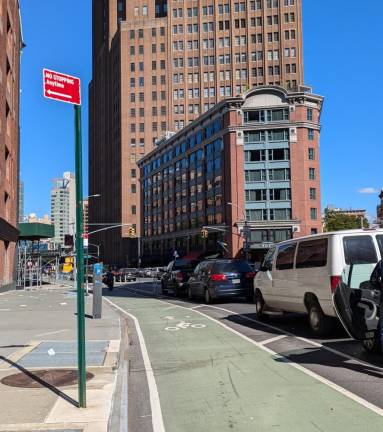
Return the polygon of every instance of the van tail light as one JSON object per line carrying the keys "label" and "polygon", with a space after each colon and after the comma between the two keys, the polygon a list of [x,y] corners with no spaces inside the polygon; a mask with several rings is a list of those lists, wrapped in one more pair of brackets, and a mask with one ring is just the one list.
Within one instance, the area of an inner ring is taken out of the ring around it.
{"label": "van tail light", "polygon": [[212,274],[211,276],[211,280],[214,281],[226,281],[228,279],[226,275],[224,274]]}
{"label": "van tail light", "polygon": [[331,290],[333,293],[336,289],[338,285],[341,280],[341,276],[331,276],[330,278],[331,286]]}
{"label": "van tail light", "polygon": [[183,278],[183,274],[182,272],[178,272],[177,274],[176,272],[176,279],[180,282],[182,282],[184,277]]}
{"label": "van tail light", "polygon": [[245,274],[245,278],[248,279],[254,278],[256,274],[255,272],[248,272]]}

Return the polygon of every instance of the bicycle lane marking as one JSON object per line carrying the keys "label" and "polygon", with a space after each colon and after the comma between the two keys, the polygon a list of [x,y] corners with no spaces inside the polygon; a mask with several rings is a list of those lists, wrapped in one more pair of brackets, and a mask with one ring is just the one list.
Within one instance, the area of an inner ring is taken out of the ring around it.
{"label": "bicycle lane marking", "polygon": [[[246,344],[239,343],[239,339],[226,336],[217,331],[216,326],[212,326],[214,335],[210,332],[204,333],[204,338],[200,339],[197,332],[193,334],[199,339],[193,341],[194,345],[189,344],[192,339],[184,340],[175,335],[191,335],[191,333],[177,331],[173,333],[167,332],[170,339],[161,338],[158,327],[154,330],[155,321],[153,314],[154,310],[161,313],[157,302],[168,305],[170,304],[191,313],[191,309],[187,307],[170,303],[166,301],[154,299],[146,299],[140,310],[140,306],[136,301],[138,317],[144,325],[144,334],[149,331],[149,341],[152,342],[148,346],[152,356],[170,352],[170,358],[154,358],[156,379],[160,379],[160,393],[172,398],[171,412],[177,411],[174,403],[179,402],[180,396],[180,386],[185,393],[185,387],[181,386],[182,379],[176,373],[187,371],[188,363],[192,367],[194,361],[203,362],[206,348],[206,343],[213,361],[214,354],[214,366],[231,355],[234,361],[239,360],[238,366],[246,370],[246,379],[236,383],[240,394],[248,393],[246,398],[241,400],[239,405],[242,411],[241,415],[249,413],[247,403],[251,404],[250,411],[254,409],[263,403],[255,397],[254,390],[257,386],[261,385],[263,389],[262,395],[265,399],[264,393],[268,395],[264,403],[265,406],[257,419],[266,422],[264,412],[271,412],[272,416],[265,416],[276,419],[281,416],[281,421],[288,423],[287,417],[291,417],[291,413],[295,414],[294,423],[299,418],[299,422],[304,423],[305,431],[315,430],[307,417],[311,417],[324,426],[326,422],[330,421],[327,410],[342,412],[345,409],[352,413],[347,419],[338,419],[340,424],[331,424],[331,431],[342,431],[347,423],[352,430],[359,430],[358,422],[367,416],[370,423],[371,431],[380,430],[381,423],[377,426],[376,421],[381,422],[382,410],[343,388],[298,364],[292,362],[281,355],[253,340],[214,318],[202,312],[194,310],[193,312],[208,320],[204,322],[213,322],[243,340],[258,348],[271,356],[266,360],[261,358],[259,351],[249,351]],[[192,391],[193,385],[198,388],[199,393],[203,392],[201,396],[206,400],[210,400],[210,391],[217,390],[214,387],[216,378],[214,369],[206,372],[203,376],[205,387],[198,380],[201,376],[193,378],[195,382],[188,382],[187,393]],[[285,393],[283,402],[287,407],[283,406],[276,411],[269,407],[267,402],[269,397],[274,397],[277,392]],[[195,413],[195,407],[186,406],[181,404],[185,417],[190,409]],[[234,352],[239,350],[238,346],[246,353],[236,360]],[[313,379],[324,385],[320,387],[314,386],[306,380]],[[235,410],[239,402],[234,399],[227,406]],[[283,359],[278,365],[272,362],[263,370],[267,361]],[[216,423],[221,421],[217,407],[215,407]],[[167,408],[165,418],[168,422],[169,404],[166,400]],[[162,351],[156,351],[155,343],[161,345]],[[176,354],[181,355],[182,363],[177,362]],[[185,356],[182,343],[189,348]],[[227,353],[228,344],[234,351]],[[302,375],[288,371],[299,370]],[[148,307],[149,303],[153,303],[153,311]],[[349,406],[350,402],[359,404],[353,407]],[[290,382],[288,387],[281,377]],[[282,369],[282,374],[279,373],[280,365],[284,365]],[[214,424],[212,430],[217,430],[218,425]],[[217,347],[217,339],[223,343]],[[169,373],[174,374],[169,381]],[[234,381],[238,380],[241,376],[236,376]],[[164,373],[167,379],[164,385]],[[365,411],[359,411],[364,408],[370,409]],[[251,362],[249,364],[249,357],[253,357]],[[186,378],[190,380],[191,372]],[[194,354],[197,355],[193,358],[188,358]],[[279,381],[275,382],[276,374]],[[370,417],[377,413],[377,417]],[[311,410],[309,404],[313,404]],[[311,400],[307,401],[309,395]],[[168,348],[167,343],[171,343]],[[173,352],[175,347],[177,351]],[[251,389],[247,388],[251,385]]]}
{"label": "bicycle lane marking", "polygon": [[[314,372],[297,363],[293,362],[289,359],[265,346],[263,346],[273,342],[273,340],[268,340],[260,342],[257,342],[212,317],[202,312],[195,307],[191,308],[176,304],[175,306],[189,310],[193,310],[194,312],[202,315],[216,322],[241,337],[252,343],[261,349],[279,357],[292,366],[311,376],[350,398],[381,416],[383,416],[383,409],[369,402],[363,398]],[[285,334],[276,337],[275,341],[282,338],[285,336],[290,336],[319,348],[322,348],[332,353],[367,366],[373,366],[354,357],[306,338],[294,335],[294,334],[272,325],[254,320],[237,312],[216,306],[205,304],[199,306],[220,310],[239,316],[245,320],[259,324],[267,328],[278,331]],[[163,303],[174,304],[165,300],[160,299]],[[383,368],[375,367],[379,370]]]}

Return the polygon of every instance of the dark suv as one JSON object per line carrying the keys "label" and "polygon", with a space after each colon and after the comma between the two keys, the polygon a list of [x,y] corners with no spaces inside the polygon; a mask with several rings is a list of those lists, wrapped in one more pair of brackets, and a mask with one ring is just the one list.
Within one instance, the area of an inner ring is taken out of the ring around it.
{"label": "dark suv", "polygon": [[253,281],[255,273],[247,261],[231,259],[221,259],[217,260],[210,260],[201,262],[196,268],[192,276],[189,280],[188,287],[188,298],[199,297],[203,297],[206,303],[211,303],[214,299],[232,297],[245,297],[249,302],[252,298],[253,288]]}
{"label": "dark suv", "polygon": [[187,284],[190,277],[193,273],[195,268],[200,262],[197,260],[181,259],[177,259],[170,262],[166,269],[161,278],[161,285],[163,294],[168,294],[170,290],[176,297],[187,291]]}

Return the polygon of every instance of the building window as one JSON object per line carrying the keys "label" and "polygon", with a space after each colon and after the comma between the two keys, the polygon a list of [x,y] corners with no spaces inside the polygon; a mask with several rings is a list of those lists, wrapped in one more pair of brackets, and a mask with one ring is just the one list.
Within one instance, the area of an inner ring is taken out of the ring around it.
{"label": "building window", "polygon": [[132,205],[131,208],[131,214],[134,215],[136,214],[136,205]]}
{"label": "building window", "polygon": [[131,178],[136,178],[136,169],[131,169]]}
{"label": "building window", "polygon": [[313,109],[311,108],[307,108],[307,120],[309,121],[313,121]]}
{"label": "building window", "polygon": [[315,160],[315,149],[313,148],[309,148],[308,151],[308,159],[311,160]]}
{"label": "building window", "polygon": [[312,129],[308,129],[308,140],[313,141],[314,139],[314,130]]}
{"label": "building window", "polygon": [[311,235],[319,234],[318,233],[318,232],[317,228],[312,228],[311,231]]}
{"label": "building window", "polygon": [[265,189],[259,189],[255,190],[245,190],[245,198],[246,202],[266,201],[267,199],[267,190]]}
{"label": "building window", "polygon": [[314,180],[316,179],[316,175],[315,168],[309,168],[309,178],[310,180]]}
{"label": "building window", "polygon": [[315,208],[311,208],[310,211],[310,216],[311,220],[317,220],[317,209]]}
{"label": "building window", "polygon": [[310,200],[316,200],[316,188],[310,188]]}

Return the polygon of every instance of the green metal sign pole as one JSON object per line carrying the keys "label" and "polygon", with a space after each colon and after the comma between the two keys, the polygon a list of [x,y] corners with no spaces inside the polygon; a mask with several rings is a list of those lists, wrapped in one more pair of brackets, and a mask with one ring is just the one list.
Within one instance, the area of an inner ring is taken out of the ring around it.
{"label": "green metal sign pole", "polygon": [[84,290],[84,260],[83,237],[83,195],[82,172],[82,149],[81,126],[81,105],[74,105],[75,127],[75,169],[76,191],[76,252],[77,274],[77,320],[78,342],[78,390],[79,408],[86,408],[86,370],[85,347],[85,323]]}

